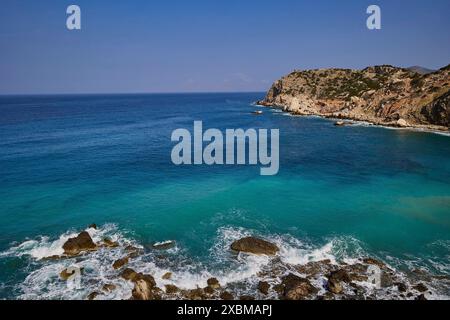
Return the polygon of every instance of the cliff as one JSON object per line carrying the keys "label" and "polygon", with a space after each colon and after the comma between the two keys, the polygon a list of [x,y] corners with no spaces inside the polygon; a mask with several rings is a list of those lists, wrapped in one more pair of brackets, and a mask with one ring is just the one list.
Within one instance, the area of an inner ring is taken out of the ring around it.
{"label": "cliff", "polygon": [[450,65],[439,70],[428,74],[421,74],[415,71],[387,65],[370,67],[363,70],[337,69],[330,69],[299,71],[295,71],[275,82],[272,86],[264,100],[257,103],[266,106],[277,107],[294,114],[305,115],[318,115],[326,117],[364,121],[381,125],[410,127],[421,127],[433,130],[450,130]]}

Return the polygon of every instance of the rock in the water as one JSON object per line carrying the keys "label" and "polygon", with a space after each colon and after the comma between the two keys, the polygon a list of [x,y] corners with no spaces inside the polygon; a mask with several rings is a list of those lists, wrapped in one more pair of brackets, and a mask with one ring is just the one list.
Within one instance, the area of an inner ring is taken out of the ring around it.
{"label": "rock in the water", "polygon": [[74,238],[70,238],[63,246],[64,252],[66,255],[75,256],[83,252],[89,251],[93,251],[97,249],[97,246],[93,241],[88,232],[84,231]]}
{"label": "rock in the water", "polygon": [[258,238],[252,237],[247,237],[242,239],[241,239],[232,243],[231,248],[232,250],[240,252],[250,253],[258,255],[275,255],[280,249],[274,244],[264,240]]}
{"label": "rock in the water", "polygon": [[256,299],[252,296],[248,295],[243,295],[241,296],[240,296],[239,300],[246,301],[252,301]]}
{"label": "rock in the water", "polygon": [[69,279],[73,274],[74,276],[75,271],[70,272],[66,269],[64,269],[60,274],[60,278],[65,281]]}
{"label": "rock in the water", "polygon": [[307,298],[313,294],[317,293],[318,291],[308,280],[297,276],[293,274],[288,274],[290,275],[285,276],[282,280],[284,287],[284,298],[288,300],[302,300]]}
{"label": "rock in the water", "polygon": [[397,287],[400,293],[401,292],[405,292],[409,289],[408,288],[404,283],[395,283],[395,284]]}
{"label": "rock in the water", "polygon": [[382,262],[372,258],[367,258],[363,259],[363,262],[370,265],[374,265],[379,267],[381,269],[385,269],[386,267],[386,265]]}
{"label": "rock in the water", "polygon": [[225,291],[220,294],[220,298],[223,300],[234,300],[234,296],[230,293],[226,291]]}
{"label": "rock in the water", "polygon": [[113,264],[113,268],[116,269],[116,270],[121,268],[127,264],[128,264],[129,260],[128,256],[123,258],[119,259],[114,262]]}
{"label": "rock in the water", "polygon": [[220,284],[218,280],[215,278],[211,278],[207,280],[207,282],[208,286],[212,288],[212,289],[216,289],[220,288]]}
{"label": "rock in the water", "polygon": [[104,239],[103,240],[103,245],[104,247],[113,248],[119,247],[119,243],[111,240],[112,239],[106,238]]}
{"label": "rock in the water", "polygon": [[337,121],[337,123],[336,121],[334,125],[337,126],[345,126],[345,122],[341,121]]}
{"label": "rock in the water", "polygon": [[98,292],[93,292],[91,293],[87,296],[87,300],[95,300],[96,298],[99,294]]}
{"label": "rock in the water", "polygon": [[426,295],[422,294],[418,296],[415,300],[420,301],[425,301],[429,300],[424,296]]}
{"label": "rock in the water", "polygon": [[195,289],[189,290],[186,292],[186,298],[189,300],[204,300],[206,297],[204,292],[203,289],[199,288]]}
{"label": "rock in the water", "polygon": [[345,270],[341,269],[330,273],[328,277],[327,288],[329,291],[335,294],[341,294],[343,290],[342,282],[343,283],[349,283],[351,282],[351,278]]}
{"label": "rock in the water", "polygon": [[166,290],[165,290],[167,294],[173,294],[178,292],[179,290],[179,288],[178,287],[174,285],[169,284],[164,286]]}
{"label": "rock in the water", "polygon": [[258,285],[258,289],[262,294],[267,295],[269,291],[270,287],[270,284],[269,283],[264,281],[260,281]]}
{"label": "rock in the water", "polygon": [[87,227],[90,229],[97,229],[97,225],[95,223],[90,225]]}
{"label": "rock in the water", "polygon": [[159,242],[152,245],[152,248],[158,250],[167,250],[174,247],[175,245],[175,241],[174,241],[168,240],[170,241]]}
{"label": "rock in the water", "polygon": [[112,284],[105,284],[102,288],[103,291],[106,292],[110,292],[114,291],[117,287],[116,285]]}
{"label": "rock in the water", "polygon": [[168,273],[165,273],[162,277],[163,280],[167,280],[171,279],[172,275],[172,273],[170,272],[166,272]]}
{"label": "rock in the water", "polygon": [[420,284],[415,285],[413,288],[418,291],[422,293],[428,291],[428,288],[422,283],[418,283]]}
{"label": "rock in the water", "polygon": [[123,279],[134,282],[139,276],[139,274],[132,269],[128,268],[126,268],[126,269],[122,271],[121,276]]}
{"label": "rock in the water", "polygon": [[138,300],[160,300],[161,298],[154,289],[155,289],[155,282],[152,276],[146,275],[139,277],[135,282],[135,283],[134,287],[132,291],[132,295],[133,299]]}

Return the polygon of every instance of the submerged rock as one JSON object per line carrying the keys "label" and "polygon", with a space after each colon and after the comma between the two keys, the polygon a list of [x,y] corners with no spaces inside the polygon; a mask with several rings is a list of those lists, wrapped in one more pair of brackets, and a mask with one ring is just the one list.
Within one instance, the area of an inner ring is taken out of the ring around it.
{"label": "submerged rock", "polygon": [[88,232],[84,231],[74,238],[70,238],[63,246],[64,252],[67,255],[71,256],[75,256],[83,252],[89,251],[93,251],[97,250],[97,246],[93,241]]}
{"label": "submerged rock", "polygon": [[264,240],[258,238],[252,237],[247,237],[242,239],[241,239],[232,243],[231,248],[232,250],[240,252],[250,253],[258,255],[267,255],[271,256],[276,254],[280,249],[274,244]]}
{"label": "submerged rock", "polygon": [[119,243],[111,240],[112,239],[106,238],[104,239],[103,240],[103,246],[109,248],[115,248],[119,247]]}
{"label": "submerged rock", "polygon": [[412,288],[422,293],[428,291],[428,288],[422,283],[420,283],[416,285]]}
{"label": "submerged rock", "polygon": [[129,260],[128,256],[123,258],[119,259],[114,262],[113,264],[113,268],[116,269],[116,270],[121,268],[127,264],[128,264]]}
{"label": "submerged rock", "polygon": [[152,247],[153,249],[160,250],[167,250],[173,248],[175,245],[176,244],[175,241],[169,240],[170,241],[158,242],[153,244]]}

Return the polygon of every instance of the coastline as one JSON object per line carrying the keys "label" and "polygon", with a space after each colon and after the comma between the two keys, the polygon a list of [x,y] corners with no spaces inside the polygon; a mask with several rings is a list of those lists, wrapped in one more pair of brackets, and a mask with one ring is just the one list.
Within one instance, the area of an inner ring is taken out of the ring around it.
{"label": "coastline", "polygon": [[[220,260],[220,270],[197,268],[189,264],[185,258],[179,259],[183,249],[174,240],[144,245],[126,237],[112,224],[97,227],[93,224],[80,233],[71,231],[50,242],[34,242],[30,240],[10,249],[8,254],[26,256],[39,268],[27,276],[21,287],[22,294],[18,299],[112,300],[349,300],[447,300],[449,295],[450,278],[445,274],[437,274],[422,268],[403,270],[393,266],[385,260],[365,253],[354,256],[338,256],[333,253],[333,247],[340,245],[334,240],[322,247],[303,249],[295,248],[285,239],[274,236],[253,235],[250,230],[233,232],[226,230],[226,234],[233,234],[214,247],[215,253],[211,258]],[[74,266],[80,270],[81,290],[74,290],[69,286]],[[224,271],[224,263],[231,263],[230,270]],[[51,283],[51,290],[46,290],[47,284]]]}
{"label": "coastline", "polygon": [[351,125],[355,123],[360,123],[367,124],[371,126],[381,127],[387,129],[404,130],[437,134],[445,136],[450,136],[450,129],[446,127],[442,126],[432,125],[412,125],[402,126],[395,122],[386,122],[381,120],[377,120],[366,118],[365,119],[348,116],[341,114],[329,113],[325,114],[317,113],[308,113],[296,111],[289,110],[289,107],[285,105],[267,103],[263,101],[257,101],[252,104],[254,106],[279,110],[294,116],[314,116],[319,117],[325,119],[336,121],[340,121],[344,120],[349,122],[344,125]]}

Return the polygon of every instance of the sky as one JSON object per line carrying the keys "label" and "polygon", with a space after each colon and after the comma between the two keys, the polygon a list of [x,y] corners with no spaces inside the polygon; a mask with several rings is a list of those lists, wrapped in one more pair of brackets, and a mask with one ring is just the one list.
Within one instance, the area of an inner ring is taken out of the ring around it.
{"label": "sky", "polygon": [[[370,65],[388,64],[405,67],[418,65],[429,68],[440,68],[450,63],[450,1],[446,0],[344,0],[163,0],[135,0],[119,1],[97,0],[2,0],[0,4],[0,94],[125,93],[208,92],[266,91],[275,80],[295,69],[338,68],[363,68]],[[66,8],[74,3],[81,8],[81,30],[69,31],[66,27]],[[380,5],[382,15],[382,30],[367,30],[367,7],[372,4]]]}

